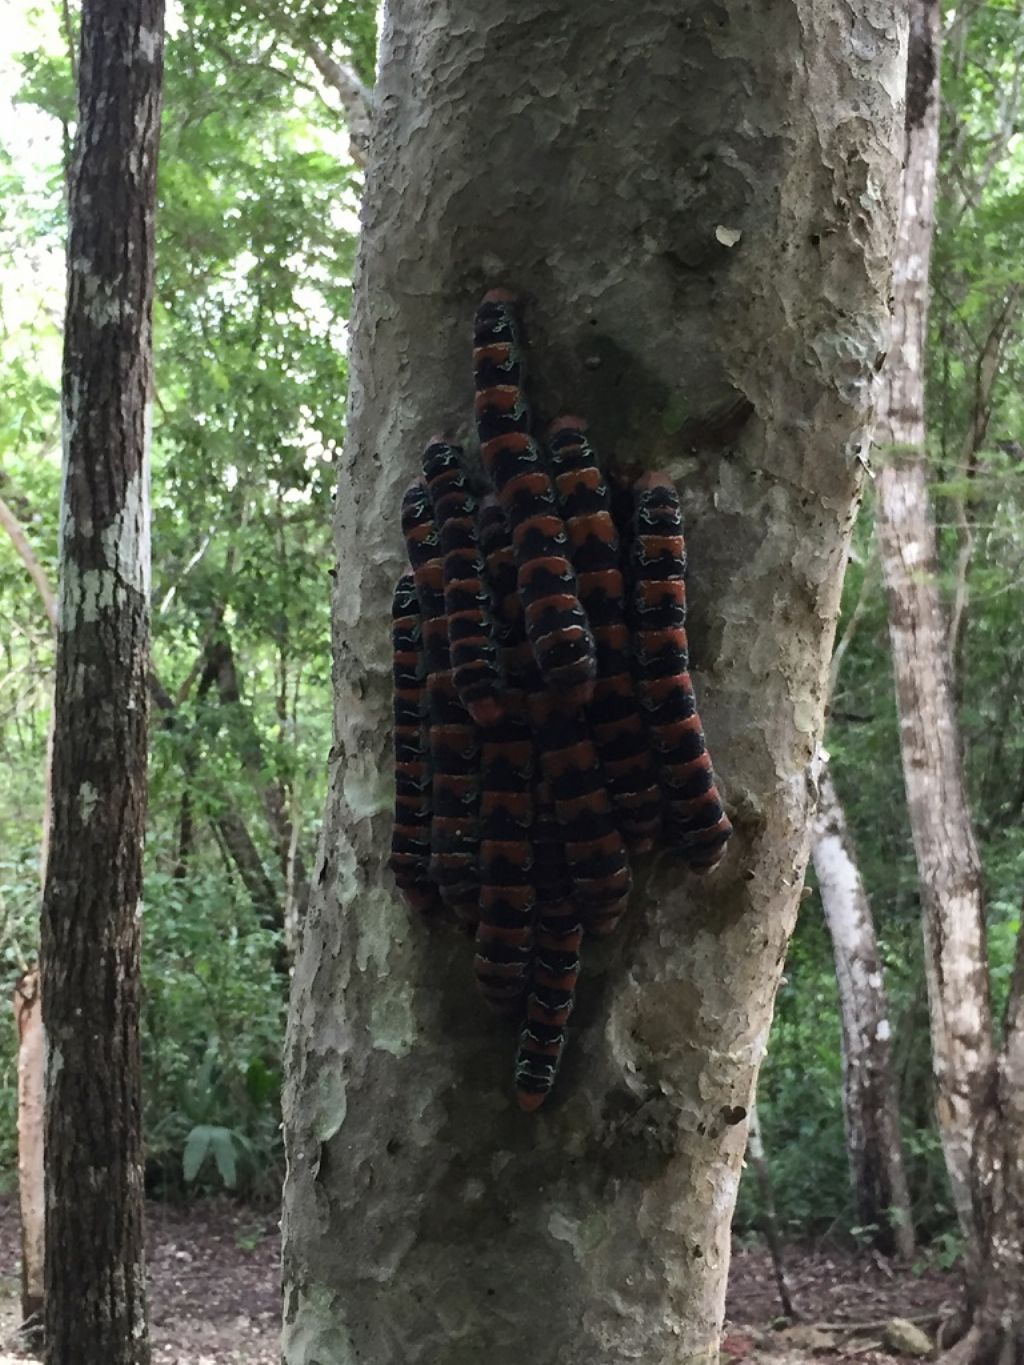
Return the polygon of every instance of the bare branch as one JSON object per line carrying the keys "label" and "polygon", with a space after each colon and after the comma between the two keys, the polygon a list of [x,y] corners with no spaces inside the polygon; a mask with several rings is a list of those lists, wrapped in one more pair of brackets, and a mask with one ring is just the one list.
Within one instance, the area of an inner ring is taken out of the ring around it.
{"label": "bare branch", "polygon": [[22,526],[6,501],[0,497],[0,524],[7,533],[41,596],[51,626],[56,632],[58,616],[56,597],[45,571],[36,556]]}
{"label": "bare branch", "polygon": [[352,68],[338,61],[327,51],[311,39],[303,39],[301,45],[323,79],[339,95],[346,117],[350,140],[352,159],[362,169],[366,165],[372,118],[373,100],[371,91],[366,87]]}

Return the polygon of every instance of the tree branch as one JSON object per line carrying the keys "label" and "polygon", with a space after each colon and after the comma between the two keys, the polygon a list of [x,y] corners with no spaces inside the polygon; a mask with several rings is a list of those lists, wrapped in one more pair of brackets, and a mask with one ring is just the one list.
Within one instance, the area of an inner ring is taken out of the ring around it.
{"label": "tree branch", "polygon": [[323,80],[338,94],[347,120],[352,158],[357,166],[365,169],[372,121],[373,103],[372,93],[362,82],[354,70],[340,62],[313,40],[307,38],[302,40],[300,45],[317,69]]}
{"label": "tree branch", "polygon": [[0,524],[7,533],[41,597],[52,628],[56,631],[58,618],[56,597],[45,571],[35,554],[25,532],[14,513],[6,501],[0,496]]}

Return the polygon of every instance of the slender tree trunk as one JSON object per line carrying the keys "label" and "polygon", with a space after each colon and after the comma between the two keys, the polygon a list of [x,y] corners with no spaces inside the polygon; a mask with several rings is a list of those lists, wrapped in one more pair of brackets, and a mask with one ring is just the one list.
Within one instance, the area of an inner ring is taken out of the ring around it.
{"label": "slender tree trunk", "polygon": [[[13,1001],[18,1037],[18,1165],[21,1248],[21,1334],[26,1341],[38,1346],[43,1338],[45,1200],[44,1195],[45,1048],[39,971],[33,967],[22,974],[15,986]],[[57,599],[48,577],[13,509],[0,497],[0,524],[9,536],[39,594],[49,622],[56,633],[58,622]],[[51,787],[54,734],[54,714],[51,706],[47,725],[39,863],[40,893],[45,887],[51,828]]]}
{"label": "slender tree trunk", "polygon": [[[268,773],[259,734],[250,714],[243,705],[242,694],[232,647],[228,637],[222,633],[210,646],[207,670],[216,685],[220,701],[232,716],[232,730],[240,760],[252,778],[260,795],[269,830],[276,844],[281,874],[287,885],[293,855],[293,836],[287,791],[281,781]],[[306,870],[300,853],[295,849],[293,875],[303,884],[306,880]]]}
{"label": "slender tree trunk", "polygon": [[939,119],[938,81],[941,22],[938,0],[914,0],[908,65],[907,156],[894,277],[893,345],[883,373],[877,441],[884,447],[875,493],[879,548],[889,601],[889,629],[898,700],[902,762],[922,892],[926,965],[939,1125],[958,1215],[976,1251],[976,1231],[971,1198],[971,1156],[976,1119],[993,1059],[980,861],[968,809],[948,650],[949,634],[938,585],[938,555],[928,493],[924,422],[924,347],[927,335],[928,273],[934,225]]}
{"label": "slender tree trunk", "polygon": [[1024,1360],[1024,1081],[1024,1047],[1021,1042],[1024,989],[1021,944],[1002,1049],[994,1044],[981,869],[968,803],[950,665],[948,623],[937,580],[938,558],[927,480],[924,395],[928,271],[933,230],[938,141],[941,16],[937,0],[913,0],[908,70],[907,143],[901,223],[894,269],[895,335],[885,373],[878,435],[885,459],[876,484],[876,510],[881,559],[886,583],[905,784],[920,881],[938,1123],[954,1199],[966,1243],[969,1330],[954,1351],[957,1360],[1007,1365]]}
{"label": "slender tree trunk", "polygon": [[[288,1052],[285,1357],[290,1365],[555,1362],[716,1362],[734,1200],[746,1139],[746,1119],[806,861],[811,764],[820,731],[838,596],[869,422],[870,372],[884,346],[903,51],[899,5],[861,0],[839,25],[831,2],[796,0],[757,16],[738,1],[681,8],[676,0],[592,0],[585,17],[567,0],[480,0],[468,21],[462,5],[393,0],[386,11],[351,358],[351,412],[337,504],[338,577],[335,594],[335,743],[321,852],[296,972]],[[684,480],[691,556],[692,640],[702,715],[738,830],[725,865],[707,882],[658,866],[638,891],[623,931],[587,954],[570,1046],[554,1100],[532,1117],[516,1109],[510,1077],[514,1032],[488,1016],[473,987],[470,943],[408,919],[383,868],[391,830],[389,597],[402,560],[397,505],[424,443],[436,430],[471,431],[470,327],[476,299],[497,283],[526,297],[535,403],[543,414],[582,410],[601,449]]]}
{"label": "slender tree trunk", "polygon": [[796,1321],[797,1315],[786,1272],[781,1235],[779,1229],[772,1177],[763,1142],[757,1106],[752,1103],[748,1125],[748,1162],[753,1166],[760,1193],[763,1212],[762,1224],[772,1261],[781,1308],[784,1316]]}
{"label": "slender tree trunk", "polygon": [[876,483],[876,512],[880,554],[887,591],[904,775],[921,886],[938,1118],[956,1206],[967,1238],[976,1243],[971,1194],[971,1158],[974,1130],[993,1060],[981,869],[967,801],[949,661],[947,620],[937,581],[938,559],[927,484],[924,405],[924,353],[927,331],[928,276],[933,230],[938,144],[941,15],[938,0],[914,0],[908,68],[907,151],[900,230],[894,269],[894,331],[892,347],[884,372],[877,434],[883,461]]}
{"label": "slender tree trunk", "polygon": [[832,939],[840,1008],[844,1088],[844,1116],[856,1216],[863,1225],[876,1228],[875,1241],[881,1251],[910,1259],[914,1252],[914,1233],[900,1135],[898,1102],[892,1060],[889,1008],[870,904],[857,866],[843,810],[828,769],[820,781],[818,810],[812,836],[812,856],[826,921]]}
{"label": "slender tree trunk", "polygon": [[143,1365],[149,1358],[145,1303],[139,1034],[139,941],[146,776],[149,607],[149,448],[154,221],[163,42],[162,0],[86,0],[82,16],[78,137],[70,188],[69,284],[63,378],[64,469],[53,777],[53,835],[43,906],[42,945],[43,1003],[48,1052],[47,1100],[46,1361],[53,1365]]}
{"label": "slender tree trunk", "polygon": [[44,1118],[45,1046],[38,970],[32,968],[20,977],[14,990],[14,1007],[18,1036],[18,1165],[21,1238],[21,1334],[34,1345],[41,1343],[44,1296],[45,1197],[44,1192]]}

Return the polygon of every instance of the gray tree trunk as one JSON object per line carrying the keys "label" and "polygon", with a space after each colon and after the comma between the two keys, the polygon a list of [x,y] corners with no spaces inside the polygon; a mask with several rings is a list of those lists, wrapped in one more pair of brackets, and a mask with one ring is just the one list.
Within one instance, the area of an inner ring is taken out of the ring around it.
{"label": "gray tree trunk", "polygon": [[14,989],[14,1008],[18,1037],[18,1164],[21,1241],[21,1323],[19,1331],[24,1341],[37,1348],[43,1340],[45,1212],[44,1126],[45,1118],[45,1045],[38,969],[32,968],[21,975]]}
{"label": "gray tree trunk", "polygon": [[47,1365],[144,1365],[149,1359],[145,1301],[139,1018],[139,942],[146,779],[149,618],[149,442],[152,350],[151,331],[156,165],[162,84],[163,0],[85,0],[82,16],[78,134],[69,197],[68,295],[62,390],[64,445],[51,843],[42,914],[42,1000],[48,1052],[46,1114],[45,1345]]}
{"label": "gray tree trunk", "polygon": [[871,908],[855,857],[842,806],[827,768],[821,779],[819,804],[812,835],[812,857],[826,920],[833,945],[841,1020],[845,1127],[856,1216],[863,1225],[876,1228],[875,1242],[883,1252],[909,1258],[914,1254],[914,1233],[900,1136],[898,1102],[892,1058],[889,1006]]}
{"label": "gray tree trunk", "polygon": [[914,0],[908,72],[907,151],[900,230],[894,268],[894,332],[892,349],[883,373],[877,437],[882,463],[876,483],[876,516],[881,560],[889,604],[889,625],[900,721],[901,754],[921,889],[938,1119],[956,1207],[966,1236],[976,1241],[971,1189],[971,1166],[974,1131],[993,1059],[981,868],[968,805],[948,651],[948,621],[938,582],[938,557],[927,482],[924,397],[929,265],[933,232],[938,148],[941,17],[938,0]]}
{"label": "gray tree trunk", "polygon": [[968,803],[948,645],[948,622],[937,579],[938,558],[927,476],[924,394],[929,262],[933,232],[938,149],[941,16],[938,0],[913,0],[908,68],[907,143],[901,222],[894,267],[895,341],[885,370],[878,436],[885,460],[876,484],[876,513],[881,559],[886,583],[904,775],[920,884],[938,1121],[951,1186],[966,1245],[968,1330],[951,1354],[956,1361],[1012,1365],[1024,1359],[1024,936],[1020,941],[1001,1048],[994,1042],[981,866]]}
{"label": "gray tree trunk", "polygon": [[[736,0],[708,8],[667,0],[519,3],[485,0],[474,6],[393,0],[386,12],[351,355],[351,415],[338,489],[334,752],[321,854],[295,977],[288,1052],[284,1350],[289,1365],[448,1365],[716,1361],[733,1208],[751,1096],[806,862],[811,763],[820,732],[840,583],[870,418],[870,375],[886,345],[888,270],[902,134],[902,8],[892,0],[863,0],[840,16],[831,0],[793,0],[757,17]],[[711,746],[738,830],[723,867],[706,882],[659,865],[640,888],[620,934],[585,956],[578,1011],[555,1099],[532,1117],[517,1111],[510,1082],[514,1032],[489,1016],[473,988],[470,944],[409,919],[383,867],[391,829],[389,596],[402,559],[397,507],[424,443],[437,429],[468,435],[472,425],[471,318],[478,296],[500,283],[526,298],[534,398],[540,412],[582,411],[605,454],[669,471],[680,481],[688,515],[696,686]]]}

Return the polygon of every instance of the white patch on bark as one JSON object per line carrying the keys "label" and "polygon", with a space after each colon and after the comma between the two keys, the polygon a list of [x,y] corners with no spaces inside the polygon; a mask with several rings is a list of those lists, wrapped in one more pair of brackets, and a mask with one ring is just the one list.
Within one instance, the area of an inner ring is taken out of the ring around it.
{"label": "white patch on bark", "polygon": [[347,764],[343,779],[343,793],[354,820],[371,818],[391,808],[393,794],[389,778],[375,765],[369,755],[359,754],[352,757]]}
{"label": "white patch on bark", "polygon": [[110,610],[114,605],[118,589],[117,575],[111,570],[88,570],[82,573],[73,560],[67,559],[60,583],[58,607],[59,630],[66,632],[73,630],[80,624],[95,624],[103,612]]}
{"label": "white patch on bark", "polygon": [[91,782],[86,781],[81,784],[78,795],[79,816],[83,825],[88,825],[98,799],[98,792]]}
{"label": "white patch on bark", "polygon": [[[100,547],[105,566],[81,570],[70,551],[66,554],[59,594],[59,629],[69,631],[81,624],[94,624],[105,611],[127,607],[133,595],[141,595],[148,602],[150,590],[150,521],[147,476],[140,470],[127,485],[121,510],[112,522],[100,531]],[[91,523],[84,519],[77,524],[63,513],[61,533],[65,544],[76,536],[89,536],[92,532]],[[62,497],[62,509],[66,509],[69,501],[66,492]]]}
{"label": "white patch on bark", "polygon": [[579,1241],[580,1221],[572,1218],[557,1210],[553,1210],[549,1216],[547,1226],[549,1234],[556,1240],[567,1243],[572,1248],[575,1259],[580,1260],[580,1246]]}
{"label": "white patch on bark", "polygon": [[140,26],[138,33],[138,53],[145,60],[151,63],[155,61],[161,45],[160,34]]}
{"label": "white patch on bark", "polygon": [[69,263],[69,271],[80,278],[81,297],[79,305],[92,325],[99,328],[115,323],[132,314],[133,308],[127,299],[121,275],[108,280],[94,272],[93,262],[83,257],[75,257]]}
{"label": "white patch on bark", "polygon": [[148,468],[144,462],[126,486],[124,498],[119,514],[100,534],[106,564],[117,572],[120,582],[149,600],[151,551],[150,508],[148,481]]}
{"label": "white patch on bark", "polygon": [[348,1112],[347,1091],[347,1080],[343,1073],[336,1071],[321,1072],[318,1081],[316,1099],[316,1116],[312,1127],[315,1137],[322,1143],[330,1141],[344,1124]]}

